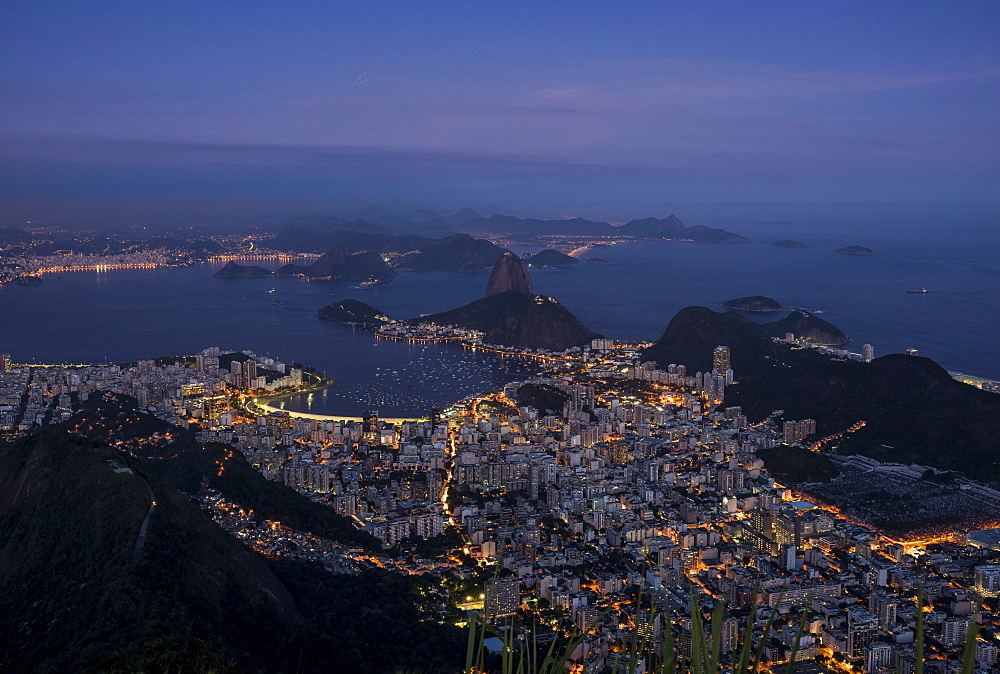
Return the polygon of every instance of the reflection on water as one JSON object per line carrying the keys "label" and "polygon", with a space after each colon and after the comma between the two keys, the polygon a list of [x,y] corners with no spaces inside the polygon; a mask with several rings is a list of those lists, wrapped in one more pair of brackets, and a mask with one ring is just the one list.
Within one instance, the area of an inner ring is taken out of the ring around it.
{"label": "reflection on water", "polygon": [[411,357],[402,363],[376,365],[369,377],[335,385],[321,391],[290,397],[274,406],[293,411],[321,414],[341,414],[358,416],[369,410],[376,410],[384,416],[426,414],[433,405],[443,405],[471,394],[494,389],[500,384],[521,378],[537,370],[537,364],[526,359],[502,358],[492,354],[474,353],[454,344],[425,344],[410,352]]}

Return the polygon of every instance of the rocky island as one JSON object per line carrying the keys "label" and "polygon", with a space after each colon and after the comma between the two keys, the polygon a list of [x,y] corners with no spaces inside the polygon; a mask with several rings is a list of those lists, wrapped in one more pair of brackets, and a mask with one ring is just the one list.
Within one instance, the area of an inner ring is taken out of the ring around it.
{"label": "rocky island", "polygon": [[772,243],[771,245],[776,247],[791,248],[802,248],[806,247],[806,244],[794,240],[786,239],[788,240],[783,240]]}
{"label": "rocky island", "polygon": [[853,245],[838,249],[834,252],[845,255],[864,256],[873,255],[874,253],[873,249],[861,246]]}
{"label": "rocky island", "polygon": [[360,301],[351,299],[346,299],[323,307],[317,314],[319,318],[336,322],[349,326],[374,327],[391,321],[391,319],[382,312]]}
{"label": "rocky island", "polygon": [[722,304],[723,308],[739,311],[758,312],[772,312],[779,311],[784,308],[776,301],[770,298],[763,296],[748,296],[727,301]]}
{"label": "rocky island", "polygon": [[528,266],[543,268],[566,268],[578,264],[579,260],[569,255],[553,249],[547,249],[526,258],[525,263]]}
{"label": "rocky island", "polygon": [[213,277],[220,278],[251,278],[271,276],[272,272],[260,266],[247,266],[241,265],[233,261],[230,261],[215,273]]}

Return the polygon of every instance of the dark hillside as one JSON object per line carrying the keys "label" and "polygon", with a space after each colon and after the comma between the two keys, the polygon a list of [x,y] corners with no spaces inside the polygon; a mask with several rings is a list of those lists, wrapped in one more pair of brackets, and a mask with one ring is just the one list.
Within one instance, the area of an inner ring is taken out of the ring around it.
{"label": "dark hillside", "polygon": [[203,644],[222,661],[241,657],[269,633],[294,620],[298,611],[293,600],[261,558],[214,525],[193,503],[152,480],[157,501],[135,572],[128,572],[141,522],[151,506],[144,483],[136,473],[126,471],[120,452],[57,429],[20,440],[4,449],[0,479],[5,497],[0,514],[0,584],[6,589],[0,601],[0,637],[6,645],[2,663],[5,671],[45,671],[82,671],[101,668],[108,659],[129,662],[141,657],[144,642],[167,637],[182,651]]}
{"label": "dark hillside", "polygon": [[961,470],[978,479],[1000,480],[1000,396],[954,381],[945,370],[928,358],[891,354],[867,363],[836,360],[809,349],[791,348],[760,336],[758,326],[734,313],[721,314],[702,307],[689,307],[677,313],[660,339],[644,355],[664,367],[672,362],[686,364],[691,372],[711,370],[712,349],[718,345],[730,345],[737,383],[726,389],[726,404],[741,405],[750,418],[757,420],[780,408],[788,419],[814,418],[819,436],[838,433],[863,420],[866,425],[840,442],[842,452],[864,454],[883,461],[916,462],[950,470]]}
{"label": "dark hillside", "polygon": [[[424,620],[417,591],[420,580],[379,571],[339,577],[312,563],[265,559],[219,527],[190,499],[143,469],[167,461],[141,461],[103,443],[56,427],[0,447],[0,588],[0,642],[0,670],[15,672],[116,671],[265,672],[282,671],[319,672],[458,671],[465,637],[457,630]],[[184,466],[190,478],[201,472],[196,460],[178,459],[173,468]],[[247,477],[230,458],[223,473],[237,482]],[[184,470],[162,471],[167,478],[180,479]],[[218,455],[214,446],[200,457],[210,461]],[[250,484],[252,496],[266,492]],[[239,491],[223,479],[221,487]],[[138,535],[147,516],[144,538]],[[281,502],[283,496],[261,502]]]}

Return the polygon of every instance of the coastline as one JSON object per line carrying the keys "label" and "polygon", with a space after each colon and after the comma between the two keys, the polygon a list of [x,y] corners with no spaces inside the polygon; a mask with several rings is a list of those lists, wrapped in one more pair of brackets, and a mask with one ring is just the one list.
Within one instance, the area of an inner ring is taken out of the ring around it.
{"label": "coastline", "polygon": [[[274,405],[297,395],[310,394],[327,389],[336,384],[336,380],[309,373],[305,373],[312,377],[317,377],[318,381],[314,385],[295,391],[282,393],[274,395],[260,396],[252,399],[253,405],[268,413],[282,412],[287,413],[294,418],[301,418],[324,421],[362,422],[364,417],[323,414],[316,414],[285,409]],[[396,424],[419,420],[422,416],[414,416],[403,418],[380,418],[381,421]]]}

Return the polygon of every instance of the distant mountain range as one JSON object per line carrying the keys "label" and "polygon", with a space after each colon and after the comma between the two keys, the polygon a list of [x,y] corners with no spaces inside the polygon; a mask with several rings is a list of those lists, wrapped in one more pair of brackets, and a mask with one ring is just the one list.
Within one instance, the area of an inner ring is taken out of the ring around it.
{"label": "distant mountain range", "polygon": [[[350,219],[333,217],[301,220],[289,223],[268,245],[277,249],[302,251],[338,247],[346,249],[409,250],[418,247],[413,238],[442,238],[460,231],[479,236],[515,238],[530,242],[541,237],[592,237],[614,239],[653,240],[688,240],[709,243],[748,243],[748,239],[725,230],[700,226],[687,227],[675,214],[661,220],[651,217],[632,221],[620,226],[581,218],[555,219],[522,218],[497,214],[484,217],[468,208],[449,216],[443,216],[430,211],[417,211],[401,217],[374,207],[353,213]],[[371,239],[348,235],[347,232],[371,235]]]}

